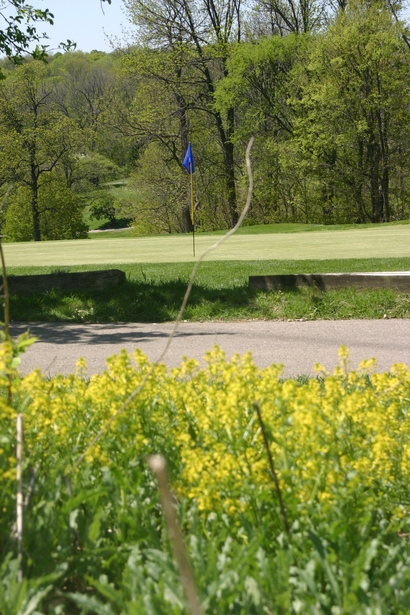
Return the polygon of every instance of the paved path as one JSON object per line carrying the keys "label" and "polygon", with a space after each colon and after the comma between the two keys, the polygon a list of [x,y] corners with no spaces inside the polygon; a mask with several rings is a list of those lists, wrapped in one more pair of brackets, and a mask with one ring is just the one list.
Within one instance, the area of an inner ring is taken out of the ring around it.
{"label": "paved path", "polygon": [[[228,357],[251,350],[257,365],[261,367],[274,363],[284,363],[286,375],[312,374],[314,362],[321,362],[331,371],[338,362],[338,349],[343,343],[350,349],[351,365],[355,369],[362,358],[377,357],[379,371],[388,370],[394,362],[403,362],[410,366],[410,320],[384,320],[317,321],[293,322],[258,321],[195,323],[182,323],[164,361],[169,366],[178,365],[184,355],[199,359],[216,344],[226,351]],[[22,356],[22,373],[37,367],[49,374],[74,372],[76,360],[81,356],[87,360],[89,375],[105,369],[105,358],[125,348],[131,353],[137,346],[152,360],[156,360],[164,348],[172,324],[137,324],[97,325],[50,323],[30,324],[30,332],[40,340]],[[11,333],[15,335],[27,330],[28,324],[13,324]]]}

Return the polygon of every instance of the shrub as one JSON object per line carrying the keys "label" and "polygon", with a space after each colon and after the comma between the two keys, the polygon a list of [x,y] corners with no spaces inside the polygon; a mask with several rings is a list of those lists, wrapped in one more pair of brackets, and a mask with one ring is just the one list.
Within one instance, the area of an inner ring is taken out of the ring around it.
{"label": "shrub", "polygon": [[[108,359],[105,373],[87,378],[85,361],[78,362],[76,375],[46,378],[37,370],[22,378],[10,379],[11,351],[4,345],[1,358],[1,486],[0,553],[5,562],[1,573],[6,580],[12,577],[15,549],[10,537],[15,516],[15,487],[14,422],[17,411],[23,412],[25,435],[25,493],[35,472],[35,485],[25,516],[24,545],[24,574],[30,591],[46,586],[48,593],[41,599],[42,613],[77,613],[75,604],[86,613],[186,613],[177,574],[164,533],[156,486],[145,462],[147,455],[158,451],[167,458],[178,511],[196,574],[205,613],[390,613],[405,614],[410,596],[408,485],[410,469],[409,370],[403,365],[394,365],[389,373],[376,374],[373,361],[362,362],[357,371],[349,371],[347,352],[341,349],[341,364],[331,375],[318,365],[318,377],[302,382],[281,379],[280,367],[256,368],[250,354],[228,361],[217,347],[205,356],[206,368],[189,359],[168,373],[164,365],[152,367],[141,352],[135,351],[135,369],[125,351]],[[252,404],[256,398],[261,408],[291,530],[286,533],[270,475],[260,427]],[[146,377],[146,385],[89,451],[87,445]],[[84,452],[86,457],[76,469],[74,463]],[[7,402],[11,385],[14,405]]]}

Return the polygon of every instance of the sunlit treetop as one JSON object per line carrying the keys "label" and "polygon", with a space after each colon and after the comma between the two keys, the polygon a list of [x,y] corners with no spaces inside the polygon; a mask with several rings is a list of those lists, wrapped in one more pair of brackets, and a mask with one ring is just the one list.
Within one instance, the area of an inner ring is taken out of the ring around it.
{"label": "sunlit treetop", "polygon": [[[47,54],[48,45],[39,42],[48,38],[44,32],[39,32],[38,25],[44,23],[53,25],[54,16],[49,9],[39,9],[23,0],[0,0],[0,53],[11,59],[14,63],[20,63],[25,55],[30,55],[36,59],[44,59]],[[75,48],[75,42],[68,39],[66,42],[60,43],[60,47],[66,50]],[[111,5],[111,0],[100,0],[101,8],[104,1]]]}

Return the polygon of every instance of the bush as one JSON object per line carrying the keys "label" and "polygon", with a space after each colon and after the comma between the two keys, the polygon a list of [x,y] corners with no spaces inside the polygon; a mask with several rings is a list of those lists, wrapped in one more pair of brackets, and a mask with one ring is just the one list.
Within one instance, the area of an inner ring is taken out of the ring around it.
{"label": "bush", "polygon": [[102,183],[111,181],[117,179],[121,176],[121,169],[114,163],[110,160],[99,154],[94,154],[83,156],[78,158],[75,169],[74,178],[75,187],[79,190],[83,190],[91,187],[94,188],[98,188]]}
{"label": "bush", "polygon": [[112,225],[115,221],[116,213],[114,196],[110,192],[102,191],[98,191],[94,197],[89,207],[90,217],[99,220],[107,218]]}
{"label": "bush", "polygon": [[[266,613],[407,613],[410,594],[410,547],[405,538],[410,528],[407,506],[410,465],[410,424],[408,418],[410,375],[405,365],[395,365],[390,373],[374,374],[372,362],[362,362],[357,372],[347,370],[347,354],[342,348],[340,365],[331,376],[318,365],[318,377],[302,382],[280,379],[280,368],[256,369],[249,354],[228,362],[217,348],[207,355],[205,370],[191,359],[169,373],[163,364],[152,368],[141,351],[135,353],[136,369],[125,352],[107,359],[107,372],[87,378],[85,361],[79,361],[76,375],[43,378],[38,369],[25,377],[10,379],[16,354],[6,342],[1,349],[0,448],[1,485],[0,552],[4,587],[12,587],[16,574],[14,542],[10,538],[15,517],[15,418],[18,410],[24,414],[25,446],[24,486],[26,495],[34,487],[25,515],[24,536],[24,596],[38,595],[42,614],[82,612],[87,613],[187,613],[177,573],[164,532],[156,485],[146,465],[146,456],[157,451],[167,457],[181,523],[196,574],[205,613]],[[253,402],[255,398],[261,406],[291,533],[285,531]],[[147,384],[87,453],[87,445],[145,378]],[[73,463],[85,452],[85,458],[76,470]],[[0,606],[10,595],[0,593]],[[11,385],[13,406],[7,402]]]}

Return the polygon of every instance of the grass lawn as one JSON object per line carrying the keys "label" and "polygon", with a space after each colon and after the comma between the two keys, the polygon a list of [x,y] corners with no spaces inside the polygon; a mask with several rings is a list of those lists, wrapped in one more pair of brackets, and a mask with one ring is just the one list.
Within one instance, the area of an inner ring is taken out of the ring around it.
{"label": "grass lawn", "polygon": [[[269,233],[262,236],[255,234],[243,234],[233,236],[217,251],[208,256],[206,260],[243,260],[247,261],[264,260],[314,260],[364,258],[410,257],[410,225],[391,225],[316,232],[303,232]],[[82,240],[16,243],[5,244],[4,248],[7,266],[12,267],[29,265],[40,266],[52,264],[58,266],[105,264],[180,262],[192,262],[196,260],[192,255],[192,237],[188,235],[134,238],[130,237],[109,237],[102,241]],[[197,256],[216,241],[213,235],[198,234],[196,238]]]}
{"label": "grass lawn", "polygon": [[[322,226],[290,225],[283,224],[264,227],[245,227],[201,264],[184,318],[191,320],[233,319],[324,319],[410,317],[410,300],[405,294],[390,290],[357,292],[352,290],[333,291],[325,293],[312,289],[282,292],[268,292],[248,289],[248,275],[265,275],[279,273],[308,273],[410,270],[410,225],[398,224],[361,227],[348,226],[336,229]],[[172,320],[177,315],[193,265],[192,237],[188,235],[134,238],[127,236],[128,230],[113,233],[95,233],[100,241],[87,240],[5,244],[4,248],[9,274],[15,275],[109,268],[116,267],[126,272],[127,280],[122,287],[106,292],[80,292],[70,295],[52,291],[44,294],[11,297],[12,320],[26,321],[151,322]],[[201,234],[196,237],[197,255],[216,240],[215,234]]]}
{"label": "grass lawn", "polygon": [[[266,234],[310,232],[349,230],[371,228],[383,228],[395,226],[401,226],[410,224],[410,220],[402,220],[393,222],[376,224],[372,223],[358,224],[337,224],[333,225],[315,224],[291,223],[282,223],[261,225],[245,226],[240,227],[236,234]],[[221,230],[208,233],[206,234],[215,235],[223,235],[226,231]]]}
{"label": "grass lawn", "polygon": [[[319,261],[215,261],[204,262],[199,269],[184,318],[194,321],[208,320],[267,319],[335,319],[360,318],[410,317],[410,299],[407,295],[391,290],[357,292],[353,290],[330,291],[325,293],[312,289],[281,292],[248,289],[248,275],[275,273],[363,271],[402,270],[410,269],[410,257],[398,259],[346,259]],[[11,318],[17,321],[141,322],[153,322],[168,321],[176,317],[184,294],[192,267],[192,263],[143,263],[115,265],[126,273],[127,279],[125,284],[110,291],[98,292],[80,292],[70,295],[52,291],[44,294],[11,297]],[[56,270],[54,266],[11,268],[10,275],[49,273]],[[65,271],[108,268],[112,265],[56,268]]]}

